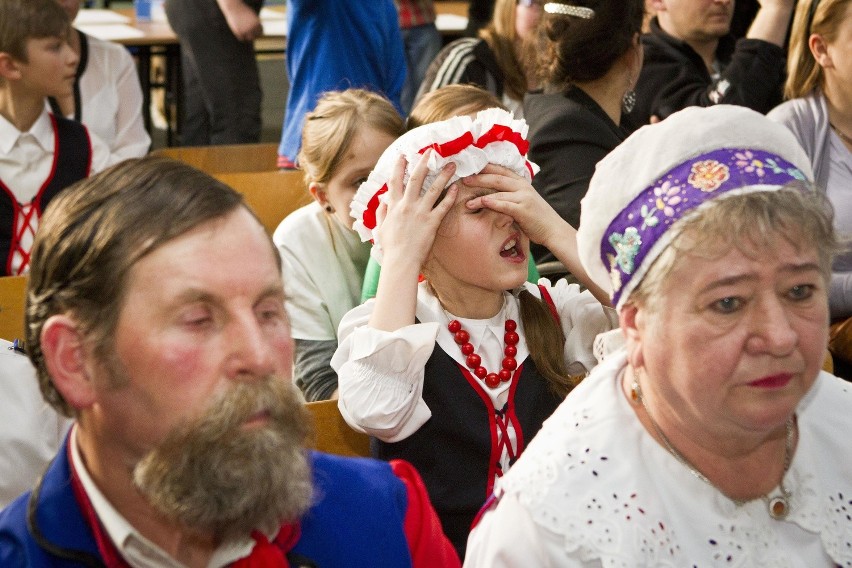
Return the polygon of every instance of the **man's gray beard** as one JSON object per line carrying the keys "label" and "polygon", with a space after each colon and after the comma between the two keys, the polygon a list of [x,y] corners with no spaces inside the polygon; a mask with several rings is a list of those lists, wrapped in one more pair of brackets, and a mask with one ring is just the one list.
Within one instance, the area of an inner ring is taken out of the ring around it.
{"label": "man's gray beard", "polygon": [[[292,384],[278,377],[270,377],[254,382],[240,382],[221,397],[198,419],[174,429],[159,446],[142,459],[133,469],[134,484],[151,505],[165,516],[195,531],[210,533],[223,540],[247,537],[253,530],[274,531],[283,523],[298,520],[311,504],[312,494],[311,470],[304,447],[306,439],[311,433],[311,417]],[[251,417],[262,411],[268,411],[268,423],[248,428],[243,427]]]}

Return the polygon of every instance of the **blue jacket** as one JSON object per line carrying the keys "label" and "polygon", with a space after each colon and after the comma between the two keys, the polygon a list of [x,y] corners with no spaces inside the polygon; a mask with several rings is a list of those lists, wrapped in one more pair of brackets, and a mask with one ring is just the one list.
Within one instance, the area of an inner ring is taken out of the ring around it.
{"label": "blue jacket", "polygon": [[[411,567],[411,558],[403,527],[407,504],[406,485],[394,475],[389,464],[371,459],[342,457],[312,452],[316,503],[301,520],[301,538],[292,551],[324,568],[343,567]],[[99,565],[100,557],[93,535],[74,496],[70,480],[70,470],[66,443],[48,469],[43,479],[36,512],[37,528],[45,540],[57,548],[88,555],[95,562],[90,564],[78,558],[62,558],[38,545],[27,522],[27,510],[32,493],[24,494],[0,513],[0,567],[64,568]]]}

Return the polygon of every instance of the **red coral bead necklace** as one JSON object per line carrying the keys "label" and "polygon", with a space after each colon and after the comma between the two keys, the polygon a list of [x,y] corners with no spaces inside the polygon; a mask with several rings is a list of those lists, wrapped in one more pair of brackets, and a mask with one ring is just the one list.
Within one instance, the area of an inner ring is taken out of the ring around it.
{"label": "red coral bead necklace", "polygon": [[474,352],[474,348],[470,341],[470,333],[463,329],[461,322],[457,318],[448,322],[447,328],[454,336],[454,340],[459,346],[462,354],[466,356],[466,365],[472,370],[474,375],[485,382],[486,386],[492,389],[498,387],[501,383],[510,381],[514,370],[518,367],[515,357],[517,353],[517,345],[520,337],[516,331],[517,325],[513,319],[507,319],[504,325],[505,330],[504,341],[504,357],[502,361],[502,367],[499,372],[488,372],[481,364],[481,357]]}

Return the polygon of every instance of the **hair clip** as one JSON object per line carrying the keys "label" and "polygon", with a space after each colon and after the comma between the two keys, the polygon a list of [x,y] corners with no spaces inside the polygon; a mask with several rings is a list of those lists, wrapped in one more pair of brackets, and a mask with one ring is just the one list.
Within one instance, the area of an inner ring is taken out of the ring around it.
{"label": "hair clip", "polygon": [[544,5],[544,11],[550,14],[555,14],[572,16],[584,19],[591,19],[595,16],[595,12],[593,9],[586,7],[576,6],[559,3],[550,2]]}

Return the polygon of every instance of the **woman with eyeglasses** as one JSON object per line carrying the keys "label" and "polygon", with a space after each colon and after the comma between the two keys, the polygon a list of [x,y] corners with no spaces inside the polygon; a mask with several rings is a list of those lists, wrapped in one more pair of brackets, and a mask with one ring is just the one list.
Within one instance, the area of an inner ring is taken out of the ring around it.
{"label": "woman with eyeglasses", "polygon": [[[816,185],[826,193],[835,210],[835,228],[840,235],[849,238],[852,234],[852,155],[852,0],[803,0],[798,4],[791,33],[785,96],[788,100],[770,113],[769,117],[786,125],[794,134],[809,156],[815,175]],[[852,381],[852,267],[852,250],[836,256],[833,268],[829,296],[830,314],[833,321],[830,346],[838,374]]]}
{"label": "woman with eyeglasses", "polygon": [[442,49],[430,65],[417,95],[418,99],[424,94],[450,84],[473,84],[493,93],[518,119],[523,117],[522,101],[527,90],[533,87],[531,70],[534,50],[528,41],[533,35],[542,13],[543,0],[496,0],[492,20],[475,38],[463,38],[450,43]]}

